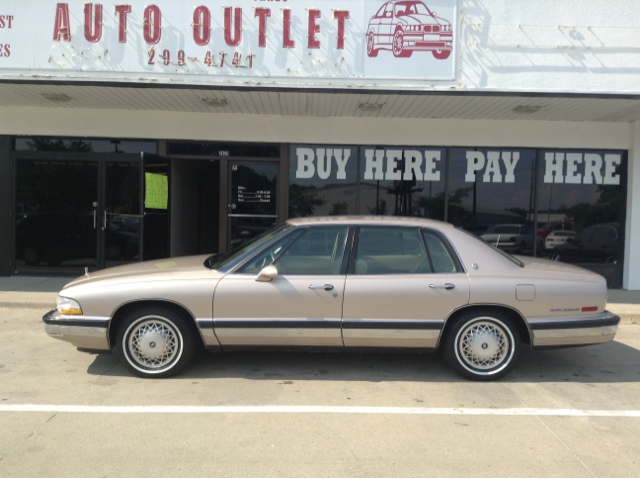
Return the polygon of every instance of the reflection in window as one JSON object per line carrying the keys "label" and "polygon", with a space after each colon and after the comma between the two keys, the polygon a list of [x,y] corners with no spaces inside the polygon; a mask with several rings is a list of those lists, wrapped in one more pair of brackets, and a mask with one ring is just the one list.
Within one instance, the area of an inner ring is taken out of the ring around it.
{"label": "reflection in window", "polygon": [[280,275],[335,275],[340,273],[347,235],[349,227],[311,227],[276,260],[275,264]]}
{"label": "reflection in window", "polygon": [[[538,235],[548,247],[544,253],[553,260],[577,264],[588,268],[606,277],[609,287],[620,287],[622,282],[622,264],[624,244],[621,226],[624,222],[626,169],[621,152],[589,151],[546,151],[542,150],[539,175],[541,180],[538,190]],[[563,241],[554,240],[561,231],[573,231],[577,236],[569,236]]]}
{"label": "reflection in window", "polygon": [[535,240],[538,248],[542,247],[542,241],[536,240],[533,231],[534,218],[535,150],[499,149],[474,149],[452,148],[451,155],[449,189],[448,221],[511,253],[532,255]]}
{"label": "reflection in window", "polygon": [[362,147],[360,155],[360,210],[362,214],[404,216],[414,216],[444,220],[445,149],[407,148],[386,148]]}
{"label": "reflection in window", "polygon": [[411,228],[361,227],[359,235],[355,265],[355,274],[368,275],[399,274],[418,274],[433,273],[433,268],[418,229]]}
{"label": "reflection in window", "polygon": [[69,152],[92,153],[123,153],[138,154],[142,152],[151,154],[155,154],[157,150],[157,145],[155,141],[137,141],[115,140],[95,140],[79,138],[78,139],[48,138],[35,137],[33,138],[16,138],[15,143],[15,151]]}
{"label": "reflection in window", "polygon": [[357,148],[351,148],[327,146],[293,145],[291,149],[289,179],[289,218],[316,216],[336,216],[356,214],[357,160]]}

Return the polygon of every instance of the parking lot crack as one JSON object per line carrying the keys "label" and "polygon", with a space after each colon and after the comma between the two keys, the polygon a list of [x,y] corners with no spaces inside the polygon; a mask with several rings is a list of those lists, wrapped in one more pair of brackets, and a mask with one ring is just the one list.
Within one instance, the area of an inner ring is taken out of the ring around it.
{"label": "parking lot crack", "polygon": [[0,456],[0,463],[7,457],[15,450],[21,446],[33,436],[41,429],[53,419],[59,412],[55,412],[42,423],[34,430],[30,433],[21,441],[4,455],[5,456]]}
{"label": "parking lot crack", "polygon": [[540,422],[540,423],[556,440],[562,444],[567,451],[575,457],[575,459],[594,477],[598,476],[589,468],[587,464],[583,462],[577,454],[557,435],[550,429],[540,417],[532,412],[531,408],[529,408],[513,390],[507,385],[503,384],[506,389],[517,399],[524,408],[531,412],[533,417]]}

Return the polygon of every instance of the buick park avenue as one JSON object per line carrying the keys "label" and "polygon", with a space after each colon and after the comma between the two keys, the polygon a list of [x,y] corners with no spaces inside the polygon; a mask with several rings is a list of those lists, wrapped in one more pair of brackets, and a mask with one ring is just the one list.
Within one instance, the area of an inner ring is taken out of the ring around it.
{"label": "buick park avenue", "polygon": [[376,351],[441,351],[449,365],[466,379],[491,380],[503,377],[515,367],[522,349],[586,345],[612,341],[620,319],[606,310],[607,288],[605,278],[584,269],[539,258],[512,256],[449,224],[425,219],[377,217],[333,217],[288,220],[235,250],[222,255],[175,258],[139,263],[87,274],[69,283],[59,294],[57,308],[43,317],[48,335],[71,343],[84,351],[114,351],[133,374],[148,378],[172,376],[188,365],[197,347],[216,352],[245,348],[282,348]]}

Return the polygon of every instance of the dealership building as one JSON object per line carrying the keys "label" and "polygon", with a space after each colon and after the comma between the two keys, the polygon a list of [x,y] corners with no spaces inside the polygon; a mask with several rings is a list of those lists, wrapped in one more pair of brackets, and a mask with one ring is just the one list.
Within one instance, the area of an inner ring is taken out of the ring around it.
{"label": "dealership building", "polygon": [[636,0],[583,1],[465,0],[236,0],[197,3],[180,0],[128,1],[122,4],[75,1],[5,0],[0,4],[0,275],[73,275],[136,261],[228,251],[287,218],[306,216],[379,215],[415,216],[447,221],[513,252],[577,264],[606,276],[610,287],[640,291],[640,6]]}

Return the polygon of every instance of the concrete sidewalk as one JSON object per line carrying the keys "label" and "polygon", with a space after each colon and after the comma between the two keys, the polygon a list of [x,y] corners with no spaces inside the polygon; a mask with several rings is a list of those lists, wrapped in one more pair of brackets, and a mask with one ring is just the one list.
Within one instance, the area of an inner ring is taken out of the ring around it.
{"label": "concrete sidewalk", "polygon": [[[0,308],[21,308],[40,309],[45,312],[55,308],[57,293],[73,278],[65,277],[4,277],[0,278]],[[620,316],[622,324],[640,324],[640,291],[609,290],[609,301],[607,306],[608,310]]]}

